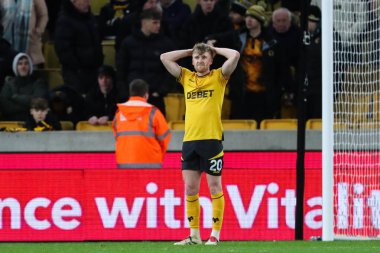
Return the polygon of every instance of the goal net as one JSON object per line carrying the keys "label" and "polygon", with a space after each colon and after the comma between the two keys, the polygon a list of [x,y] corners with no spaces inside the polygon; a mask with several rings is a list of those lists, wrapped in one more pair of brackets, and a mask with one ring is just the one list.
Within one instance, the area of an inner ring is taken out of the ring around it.
{"label": "goal net", "polygon": [[333,0],[333,28],[332,32],[333,48],[333,71],[332,75],[333,101],[332,105],[333,117],[333,213],[334,239],[380,239],[380,0]]}

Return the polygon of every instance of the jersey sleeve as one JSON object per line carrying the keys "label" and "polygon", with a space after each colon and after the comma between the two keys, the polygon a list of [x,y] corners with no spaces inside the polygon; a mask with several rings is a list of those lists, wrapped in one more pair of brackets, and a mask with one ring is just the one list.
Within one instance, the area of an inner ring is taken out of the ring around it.
{"label": "jersey sleeve", "polygon": [[218,68],[217,70],[216,68],[217,75],[219,82],[221,85],[222,86],[226,86],[229,80],[229,78],[227,78],[223,75],[222,70],[222,68]]}
{"label": "jersey sleeve", "polygon": [[192,72],[186,68],[182,67],[179,68],[181,68],[181,71],[180,75],[177,80],[183,87],[186,79],[186,76],[190,73]]}

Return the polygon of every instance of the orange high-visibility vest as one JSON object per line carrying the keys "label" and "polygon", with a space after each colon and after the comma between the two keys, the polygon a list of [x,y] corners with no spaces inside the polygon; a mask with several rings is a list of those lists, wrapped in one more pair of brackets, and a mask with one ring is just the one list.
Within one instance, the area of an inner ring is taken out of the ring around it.
{"label": "orange high-visibility vest", "polygon": [[118,104],[118,108],[113,123],[113,129],[116,142],[116,158],[118,168],[161,168],[163,159],[170,141],[171,133],[165,118],[161,112],[154,106],[148,103],[143,97],[132,96],[126,103]]}

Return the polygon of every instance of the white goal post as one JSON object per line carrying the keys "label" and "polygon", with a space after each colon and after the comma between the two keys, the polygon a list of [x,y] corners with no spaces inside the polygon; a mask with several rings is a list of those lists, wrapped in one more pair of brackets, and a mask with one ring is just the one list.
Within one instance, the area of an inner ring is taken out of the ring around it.
{"label": "white goal post", "polygon": [[323,96],[322,155],[322,172],[323,219],[322,240],[327,241],[338,239],[360,240],[380,239],[380,0],[322,0],[322,77],[323,83],[322,92]]}

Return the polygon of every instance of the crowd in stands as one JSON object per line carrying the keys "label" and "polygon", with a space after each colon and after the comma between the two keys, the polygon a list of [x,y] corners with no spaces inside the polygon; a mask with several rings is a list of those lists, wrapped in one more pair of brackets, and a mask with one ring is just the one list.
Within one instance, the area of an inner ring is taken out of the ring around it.
{"label": "crowd in stands", "polygon": [[[134,79],[142,79],[149,84],[149,102],[157,107],[165,115],[164,97],[169,93],[182,93],[182,88],[164,68],[159,58],[161,54],[172,50],[192,48],[196,42],[206,42],[215,46],[237,49],[241,55],[238,67],[230,79],[226,99],[231,100],[230,119],[254,119],[259,123],[262,119],[288,117],[283,110],[285,106],[296,108],[299,91],[310,101],[306,118],[321,118],[321,26],[320,1],[311,1],[313,5],[308,10],[308,30],[310,34],[310,43],[307,47],[308,64],[300,64],[303,35],[300,25],[300,1],[284,0],[193,0],[197,4],[191,7],[183,0],[111,0],[102,7],[98,15],[92,13],[90,0],[0,0],[0,121],[24,121],[28,130],[59,130],[58,121],[71,121],[75,124],[84,120],[93,125],[104,125],[113,119],[118,103],[128,101],[129,85]],[[59,59],[63,82],[60,86],[52,87],[35,72],[45,68],[43,45],[46,41],[53,42],[55,52]],[[113,66],[105,65],[101,43],[106,40],[114,40],[116,58]],[[299,73],[306,70],[308,74],[308,84],[302,89],[298,88],[304,85]],[[219,68],[224,60],[216,57],[211,68]],[[183,61],[180,65],[191,68],[191,62]]]}

